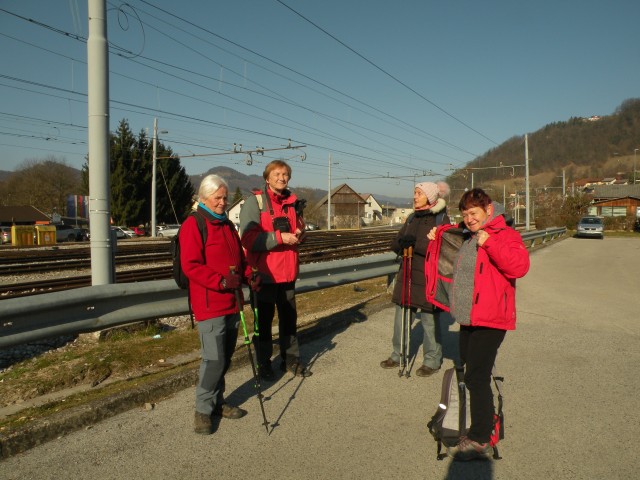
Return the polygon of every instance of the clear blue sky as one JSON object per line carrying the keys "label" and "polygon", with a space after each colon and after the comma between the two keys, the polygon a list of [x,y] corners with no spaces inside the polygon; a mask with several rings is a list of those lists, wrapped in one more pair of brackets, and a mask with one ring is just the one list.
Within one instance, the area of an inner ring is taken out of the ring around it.
{"label": "clear blue sky", "polygon": [[[259,174],[271,158],[288,158],[294,170],[291,185],[327,188],[329,155],[337,164],[332,167],[332,186],[347,181],[356,191],[410,197],[413,181],[438,180],[511,137],[535,131],[549,123],[580,116],[609,115],[626,99],[640,97],[640,3],[636,0],[539,0],[534,2],[458,0],[228,0],[150,1],[130,0],[128,4],[108,1],[108,34],[111,45],[110,64],[111,130],[125,117],[135,133],[147,128],[151,137],[154,116],[158,118],[161,140],[180,155],[188,174],[199,174],[216,165],[226,165],[247,174]],[[0,0],[0,101],[0,170],[13,170],[27,159],[41,159],[52,155],[80,169],[87,151],[87,92],[86,39],[88,35],[87,0]],[[308,145],[301,151],[286,150],[253,157],[253,166],[246,165],[246,155],[199,156],[230,151],[235,143],[248,147],[280,148],[287,143]]]}

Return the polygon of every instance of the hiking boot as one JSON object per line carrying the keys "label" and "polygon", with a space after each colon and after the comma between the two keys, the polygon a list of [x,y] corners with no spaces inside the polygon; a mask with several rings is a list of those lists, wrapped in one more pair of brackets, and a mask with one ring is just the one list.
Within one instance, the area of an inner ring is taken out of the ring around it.
{"label": "hiking boot", "polygon": [[216,406],[213,412],[213,415],[218,416],[229,419],[238,419],[244,417],[247,413],[247,411],[238,407],[234,406],[225,403],[220,406]]}
{"label": "hiking boot", "polygon": [[398,368],[400,364],[398,363],[400,362],[394,361],[390,356],[389,358],[381,362],[380,361],[380,366],[385,369],[387,369]]}
{"label": "hiking boot", "polygon": [[440,370],[440,368],[433,369],[425,365],[422,365],[421,367],[416,370],[416,375],[422,377],[426,377],[430,376],[434,374]]}
{"label": "hiking boot", "polygon": [[266,381],[270,382],[275,380],[275,374],[271,366],[272,365],[258,365],[258,371],[260,378]]}
{"label": "hiking boot", "polygon": [[284,372],[289,372],[298,377],[308,377],[312,375],[312,372],[302,363],[297,359],[290,362],[281,362],[280,369]]}
{"label": "hiking boot", "polygon": [[212,424],[210,416],[206,414],[195,411],[195,415],[194,428],[195,433],[199,434],[208,435],[212,433]]}
{"label": "hiking boot", "polygon": [[480,459],[484,460],[489,458],[492,448],[489,443],[480,443],[463,436],[460,440],[454,451],[455,452],[453,456],[454,460],[463,461],[476,460]]}

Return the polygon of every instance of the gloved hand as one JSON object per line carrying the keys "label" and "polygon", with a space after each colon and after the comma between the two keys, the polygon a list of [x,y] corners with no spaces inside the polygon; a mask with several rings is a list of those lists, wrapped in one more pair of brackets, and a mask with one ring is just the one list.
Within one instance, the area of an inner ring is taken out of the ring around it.
{"label": "gloved hand", "polygon": [[220,287],[223,289],[234,290],[240,288],[242,281],[242,277],[237,273],[233,273],[229,272],[228,274],[224,275],[220,283]]}
{"label": "gloved hand", "polygon": [[403,236],[398,239],[398,242],[401,248],[405,248],[414,247],[416,243],[416,238],[414,235],[408,234]]}
{"label": "gloved hand", "polygon": [[249,286],[253,291],[258,292],[259,292],[262,286],[262,277],[260,273],[256,272],[254,273],[253,273],[249,280]]}

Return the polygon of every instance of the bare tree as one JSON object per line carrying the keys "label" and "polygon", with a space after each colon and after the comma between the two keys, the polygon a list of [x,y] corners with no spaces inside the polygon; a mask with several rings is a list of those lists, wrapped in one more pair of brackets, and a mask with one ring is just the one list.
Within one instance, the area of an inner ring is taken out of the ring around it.
{"label": "bare tree", "polygon": [[26,159],[6,181],[4,186],[6,198],[10,198],[11,205],[28,205],[33,206],[48,214],[56,211],[62,215],[66,214],[66,200],[68,194],[77,194],[81,189],[80,172],[67,164],[65,160],[50,155],[43,159]]}

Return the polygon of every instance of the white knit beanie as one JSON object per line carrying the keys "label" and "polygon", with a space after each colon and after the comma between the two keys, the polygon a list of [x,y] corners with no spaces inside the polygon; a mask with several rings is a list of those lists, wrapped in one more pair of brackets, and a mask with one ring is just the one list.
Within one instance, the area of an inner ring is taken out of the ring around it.
{"label": "white knit beanie", "polygon": [[437,202],[438,198],[439,191],[438,187],[435,183],[431,182],[422,182],[418,184],[414,187],[419,189],[426,195],[429,205],[432,206]]}

